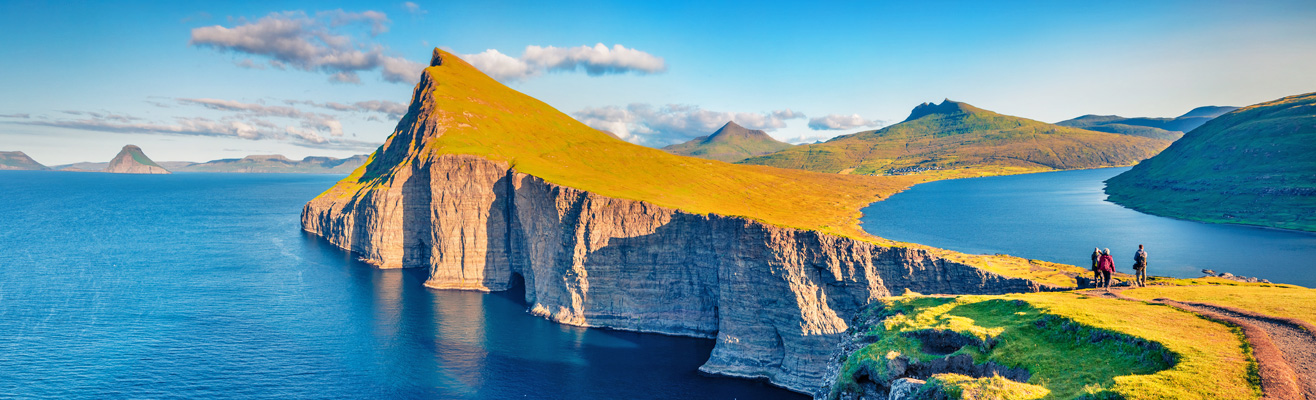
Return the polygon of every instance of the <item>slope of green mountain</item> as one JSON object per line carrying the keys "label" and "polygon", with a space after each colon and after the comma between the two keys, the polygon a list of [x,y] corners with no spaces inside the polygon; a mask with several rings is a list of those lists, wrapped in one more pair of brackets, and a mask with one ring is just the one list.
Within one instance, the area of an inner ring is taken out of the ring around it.
{"label": "slope of green mountain", "polygon": [[369,159],[365,154],[342,159],[327,157],[306,157],[299,161],[291,160],[281,155],[253,155],[238,159],[227,159],[215,160],[203,163],[192,163],[176,168],[176,172],[213,172],[236,173],[312,173],[347,174],[364,164]]}
{"label": "slope of green mountain", "polygon": [[674,154],[730,162],[736,162],[750,157],[768,154],[792,147],[792,145],[774,139],[761,130],[749,130],[733,122],[727,122],[724,126],[708,136],[699,137],[686,142],[665,147],[661,149]]}
{"label": "slope of green mountain", "polygon": [[121,150],[109,163],[103,172],[116,173],[141,174],[168,174],[171,172],[159,165],[146,156],[140,147],[133,145],[126,145]]}
{"label": "slope of green mountain", "polygon": [[1316,92],[1284,98],[1240,109],[1214,119],[1189,133],[1160,154],[1107,181],[1106,193],[1113,202],[1147,213],[1208,222],[1235,223],[1312,231],[1316,230]]}
{"label": "slope of green mountain", "polygon": [[1208,121],[1238,108],[1226,106],[1205,106],[1196,108],[1176,118],[1129,118],[1112,115],[1086,115],[1069,120],[1056,123],[1058,125],[1098,131],[1171,140],[1177,140],[1186,132],[1190,131],[1200,126]]}
{"label": "slope of green mountain", "polygon": [[50,170],[50,168],[43,165],[32,159],[21,151],[0,151],[0,170]]}
{"label": "slope of green mountain", "polygon": [[742,164],[764,165],[824,172],[866,174],[892,174],[942,170],[966,171],[973,175],[1089,168],[1130,165],[1154,155],[1170,143],[1166,140],[1115,134],[1054,125],[979,109],[968,104],[947,100],[939,104],[925,103],[915,108],[904,122],[878,130],[841,136],[819,144],[797,146],[772,154],[742,160]]}

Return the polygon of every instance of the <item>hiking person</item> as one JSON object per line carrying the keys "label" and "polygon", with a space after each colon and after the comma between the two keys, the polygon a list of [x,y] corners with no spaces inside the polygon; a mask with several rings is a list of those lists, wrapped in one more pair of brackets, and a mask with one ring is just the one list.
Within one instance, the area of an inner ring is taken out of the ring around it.
{"label": "hiking person", "polygon": [[1112,255],[1111,257],[1109,247],[1102,252],[1102,253],[1098,261],[1098,267],[1101,277],[1100,286],[1109,289],[1112,275],[1115,270]]}
{"label": "hiking person", "polygon": [[1135,272],[1135,284],[1140,287],[1146,287],[1146,281],[1147,255],[1143,245],[1140,244],[1135,254],[1133,268]]}
{"label": "hiking person", "polygon": [[1101,254],[1100,248],[1094,247],[1094,251],[1091,256],[1092,264],[1093,279],[1092,283],[1093,287],[1097,287],[1100,281],[1101,275],[1100,271],[1098,267],[1098,262],[1100,258]]}

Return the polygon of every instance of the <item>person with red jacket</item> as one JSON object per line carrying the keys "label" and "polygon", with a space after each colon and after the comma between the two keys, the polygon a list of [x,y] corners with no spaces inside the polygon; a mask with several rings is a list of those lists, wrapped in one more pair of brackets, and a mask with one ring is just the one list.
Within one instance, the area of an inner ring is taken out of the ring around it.
{"label": "person with red jacket", "polygon": [[1113,258],[1110,254],[1109,248],[1104,250],[1099,258],[1097,268],[1101,275],[1101,281],[1097,284],[1101,285],[1099,287],[1109,288],[1111,283],[1111,277],[1115,270]]}

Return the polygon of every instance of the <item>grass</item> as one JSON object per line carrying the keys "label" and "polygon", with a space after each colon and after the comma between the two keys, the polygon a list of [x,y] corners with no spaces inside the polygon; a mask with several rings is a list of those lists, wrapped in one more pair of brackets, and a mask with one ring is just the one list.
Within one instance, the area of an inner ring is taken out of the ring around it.
{"label": "grass", "polygon": [[1166,298],[1179,301],[1207,303],[1237,308],[1263,314],[1302,320],[1316,325],[1316,290],[1297,286],[1251,283],[1242,283],[1220,279],[1217,280],[1190,282],[1198,284],[1181,286],[1151,286],[1127,290],[1122,293],[1130,297],[1147,300],[1159,298]]}
{"label": "grass", "polygon": [[730,122],[712,135],[696,138],[686,142],[665,147],[662,149],[674,154],[728,162],[735,162],[754,156],[768,154],[792,147],[789,143],[779,142],[760,130],[749,130],[738,125]]}
{"label": "grass", "polygon": [[1189,133],[1160,154],[1107,181],[1106,191],[1111,201],[1148,213],[1205,222],[1246,224],[1316,232],[1316,157],[1310,156],[1316,153],[1316,92],[1246,107],[1214,119]]}
{"label": "grass", "polygon": [[1240,333],[1231,328],[1170,307],[1110,299],[1089,297],[1076,293],[1035,293],[997,296],[929,297],[912,295],[883,299],[863,317],[886,316],[878,324],[854,326],[855,331],[877,336],[877,341],[851,354],[844,363],[833,394],[857,384],[848,378],[861,368],[879,373],[886,371],[887,360],[901,356],[923,361],[934,357],[923,353],[919,341],[901,333],[929,329],[943,329],[982,339],[990,338],[998,344],[987,349],[967,345],[953,354],[971,354],[977,363],[992,361],[1010,367],[1025,367],[1033,374],[1027,383],[1049,391],[1042,398],[1055,399],[1121,397],[1132,399],[1166,399],[1189,398],[1254,399],[1261,395],[1254,379],[1255,367]]}
{"label": "grass", "polygon": [[[621,141],[586,125],[540,101],[502,85],[453,55],[443,52],[443,64],[426,68],[428,86],[419,88],[420,100],[434,105],[432,115],[420,116],[438,124],[441,134],[425,139],[423,157],[445,154],[468,154],[509,163],[519,172],[535,175],[549,182],[616,198],[637,200],[694,213],[749,217],[773,225],[817,231],[866,240],[873,239],[858,226],[859,209],[921,181],[918,177],[879,177],[849,176],[757,166],[746,166],[681,156]],[[358,190],[383,183],[387,176],[371,176],[366,172],[384,169],[371,163],[397,163],[381,167],[394,168],[407,165],[411,159],[375,156],[340,185],[322,196],[350,196]],[[389,140],[405,140],[404,136],[396,134]]]}
{"label": "grass", "polygon": [[1041,399],[1050,394],[1049,390],[1040,386],[1017,382],[999,377],[993,377],[975,378],[957,374],[936,374],[929,379],[923,390],[941,388],[951,399],[997,399],[1028,400]]}
{"label": "grass", "polygon": [[1170,144],[1167,140],[1115,134],[1054,125],[1018,117],[1004,115],[949,100],[933,107],[938,110],[882,129],[841,136],[823,143],[797,146],[776,153],[744,160],[742,164],[765,165],[834,173],[845,171],[850,174],[883,174],[907,168],[942,170],[966,169],[995,171],[1014,169],[1020,172],[1030,172],[1132,165],[1157,153]]}

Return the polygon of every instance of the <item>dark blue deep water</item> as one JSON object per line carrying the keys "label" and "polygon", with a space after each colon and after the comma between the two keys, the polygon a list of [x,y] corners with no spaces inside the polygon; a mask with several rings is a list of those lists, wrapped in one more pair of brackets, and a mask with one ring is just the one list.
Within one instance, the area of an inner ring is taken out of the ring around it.
{"label": "dark blue deep water", "polygon": [[1129,168],[1100,169],[940,181],[922,184],[863,209],[862,227],[869,233],[894,240],[924,244],[973,254],[1004,254],[1089,267],[1093,247],[1110,248],[1120,272],[1132,273],[1132,257],[1139,244],[1145,245],[1149,254],[1149,274],[1178,277],[1199,277],[1201,268],[1316,288],[1316,234],[1223,224],[1209,224],[1155,216],[1131,210],[1105,200],[1104,181]]}
{"label": "dark blue deep water", "polygon": [[299,229],[298,215],[302,204],[333,184],[338,176],[239,174],[184,174],[153,176],[0,170],[0,398],[440,398],[659,399],[676,398],[745,399],[798,398],[802,396],[753,381],[699,375],[695,369],[707,358],[714,341],[563,326],[527,314],[519,291],[492,294],[424,289],[425,270],[377,270]]}

